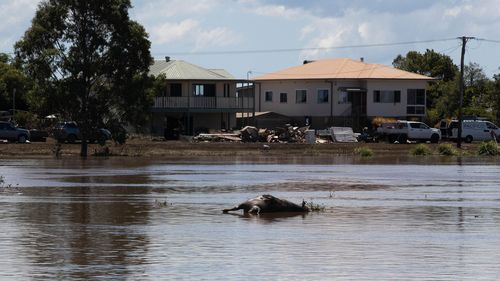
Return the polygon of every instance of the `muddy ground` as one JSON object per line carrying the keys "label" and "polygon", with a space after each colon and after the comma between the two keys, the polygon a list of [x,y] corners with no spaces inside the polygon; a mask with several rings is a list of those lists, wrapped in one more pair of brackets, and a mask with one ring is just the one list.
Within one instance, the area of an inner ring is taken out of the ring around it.
{"label": "muddy ground", "polygon": [[[373,151],[373,157],[409,156],[416,144],[365,143],[340,143],[318,144],[311,145],[303,144],[275,143],[271,144],[263,143],[241,143],[229,142],[213,143],[201,142],[195,143],[183,141],[156,141],[146,137],[129,139],[125,145],[117,145],[109,141],[105,149],[97,144],[89,144],[88,153],[90,157],[102,156],[131,157],[143,157],[166,158],[189,157],[278,157],[282,158],[302,156],[312,157],[359,156],[358,148],[367,147]],[[50,138],[45,142],[35,142],[23,144],[11,143],[0,143],[0,158],[21,158],[54,157],[57,150],[56,141]],[[80,143],[70,144],[64,143],[59,150],[59,157],[69,157],[78,156],[80,152]],[[463,144],[459,155],[471,157],[476,156],[479,143]],[[439,155],[438,148],[439,144],[426,144],[435,155]],[[455,148],[456,143],[449,143]]]}

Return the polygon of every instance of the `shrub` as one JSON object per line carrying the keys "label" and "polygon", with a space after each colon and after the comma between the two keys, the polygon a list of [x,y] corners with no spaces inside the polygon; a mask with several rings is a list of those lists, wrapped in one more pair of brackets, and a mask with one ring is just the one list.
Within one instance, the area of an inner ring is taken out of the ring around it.
{"label": "shrub", "polygon": [[418,144],[411,150],[411,154],[415,156],[421,156],[430,155],[431,153],[431,151],[427,145],[423,144]]}
{"label": "shrub", "polygon": [[490,142],[485,142],[481,143],[478,150],[478,154],[482,156],[493,156],[500,155],[500,148],[497,143],[493,141],[488,141]]}
{"label": "shrub", "polygon": [[361,156],[362,157],[372,157],[374,154],[373,150],[367,147],[359,147],[354,150],[354,151],[356,154]]}
{"label": "shrub", "polygon": [[439,154],[445,156],[454,156],[458,155],[458,153],[456,149],[455,150],[451,144],[440,144],[438,147]]}

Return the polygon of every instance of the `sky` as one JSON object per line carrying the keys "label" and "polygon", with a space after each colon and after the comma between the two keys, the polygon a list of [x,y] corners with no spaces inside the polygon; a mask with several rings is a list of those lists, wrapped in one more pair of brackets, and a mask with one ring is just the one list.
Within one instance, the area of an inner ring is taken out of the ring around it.
{"label": "sky", "polygon": [[[478,63],[489,77],[500,72],[500,0],[277,0],[131,0],[133,7],[129,12],[130,17],[144,26],[152,43],[151,53],[155,59],[162,59],[166,56],[199,65],[206,68],[223,68],[238,78],[250,78],[300,64],[305,60],[328,58],[344,58],[359,59],[363,57],[365,62],[391,65],[394,58],[399,54],[403,55],[412,50],[423,52],[428,49],[450,56],[458,66],[460,61],[461,41],[456,37],[469,36],[487,40],[468,40],[465,61]],[[22,37],[35,13],[39,0],[0,0],[0,52],[12,53],[14,43]],[[383,46],[368,46],[381,44],[426,41],[428,42]],[[271,52],[265,50],[279,50]]]}

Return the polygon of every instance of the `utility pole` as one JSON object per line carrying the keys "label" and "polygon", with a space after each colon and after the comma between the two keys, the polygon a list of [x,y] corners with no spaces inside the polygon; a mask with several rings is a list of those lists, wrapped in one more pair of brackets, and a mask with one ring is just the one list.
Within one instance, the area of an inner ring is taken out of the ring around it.
{"label": "utility pole", "polygon": [[462,37],[457,38],[462,40],[461,60],[460,69],[460,82],[459,89],[460,93],[459,104],[459,122],[458,126],[457,143],[457,148],[461,148],[462,136],[462,124],[463,120],[462,111],[463,104],[464,88],[464,59],[467,41],[471,39],[475,39],[475,37],[470,37],[462,36]]}

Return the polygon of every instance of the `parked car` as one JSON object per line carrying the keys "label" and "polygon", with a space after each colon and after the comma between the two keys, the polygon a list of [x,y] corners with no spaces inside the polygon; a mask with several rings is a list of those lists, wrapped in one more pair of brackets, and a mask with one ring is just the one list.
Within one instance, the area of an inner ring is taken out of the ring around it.
{"label": "parked car", "polygon": [[16,141],[20,143],[24,143],[30,139],[30,133],[27,129],[19,128],[15,126],[9,122],[0,121],[0,139],[2,139],[10,141]]}
{"label": "parked car", "polygon": [[30,141],[33,142],[46,142],[46,138],[48,137],[48,132],[43,130],[38,130],[34,129],[29,131],[30,133]]}
{"label": "parked car", "polygon": [[[461,135],[463,140],[468,143],[476,140],[479,141],[495,140],[500,141],[500,128],[493,123],[482,119],[466,119],[462,121],[462,131]],[[453,120],[449,121],[443,120],[440,124],[441,131],[445,132],[448,139],[456,140],[458,137],[459,120]]]}
{"label": "parked car", "polygon": [[[71,121],[69,122],[63,122],[58,124],[53,130],[53,135],[56,140],[60,142],[64,142],[73,143],[78,140],[82,139],[81,131],[76,122]],[[112,136],[110,131],[106,129],[102,128],[94,128],[92,135],[88,137],[88,142],[92,143],[96,141],[103,144],[106,140],[110,140]]]}
{"label": "parked car", "polygon": [[432,143],[438,143],[441,138],[441,131],[438,129],[432,128],[425,124],[425,123],[413,121],[400,120],[396,122],[385,123],[381,124],[381,126],[377,128],[377,133],[382,137],[387,138],[389,142],[394,142],[405,143],[409,140],[416,141],[429,141]]}

